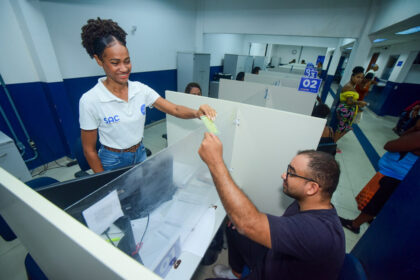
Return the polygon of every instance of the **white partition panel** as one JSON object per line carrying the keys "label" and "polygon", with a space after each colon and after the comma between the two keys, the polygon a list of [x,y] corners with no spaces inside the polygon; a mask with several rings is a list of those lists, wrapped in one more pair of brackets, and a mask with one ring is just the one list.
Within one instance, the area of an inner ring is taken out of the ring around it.
{"label": "white partition panel", "polygon": [[274,87],[269,90],[270,95],[267,101],[266,107],[302,114],[310,116],[314,107],[315,101],[317,95],[312,93],[302,92],[295,90],[297,89],[286,87]]}
{"label": "white partition panel", "polygon": [[[219,135],[223,139],[234,137],[233,141],[221,141],[226,143],[233,142],[233,150],[230,161],[228,155],[224,155],[225,160],[230,168],[233,178],[261,211],[277,215],[281,215],[292,200],[282,193],[282,183],[281,174],[286,171],[287,165],[300,149],[316,149],[326,120],[283,111],[223,100],[203,97],[195,97],[176,92],[166,91],[166,98],[171,102],[195,108],[202,104],[210,104],[218,113],[216,125],[231,128],[222,130],[229,135]],[[184,137],[203,124],[196,120],[181,120],[168,115],[166,119],[169,145],[174,142]]]}
{"label": "white partition panel", "polygon": [[239,81],[234,80],[220,79],[219,90],[219,99],[227,100],[232,101],[238,102],[242,102],[249,99],[258,93],[266,92],[264,91],[270,86],[259,83],[254,83]]}
{"label": "white partition panel", "polygon": [[[263,75],[257,74],[259,75],[247,73],[245,74],[245,78],[244,80],[248,82],[259,83],[271,85],[278,85],[284,87],[289,87],[297,89],[299,85],[301,75],[289,74],[285,75],[261,74]],[[267,73],[277,73],[275,72],[264,72]],[[280,74],[284,74],[286,73],[282,73]]]}
{"label": "white partition panel", "polygon": [[298,91],[296,88],[276,86],[272,86],[267,84],[246,82],[239,81],[223,80],[221,78],[219,88],[219,99],[234,101],[258,106],[262,106],[301,114],[310,115],[312,112],[315,102],[316,94]]}
{"label": "white partition panel", "polygon": [[265,71],[260,71],[258,75],[264,76],[268,75],[270,76],[274,76],[282,78],[297,79],[299,79],[303,76],[298,74],[292,73],[279,72],[267,70]]}
{"label": "white partition panel", "polygon": [[101,238],[53,204],[17,179],[0,168],[0,213],[49,279],[162,279],[155,274]]}

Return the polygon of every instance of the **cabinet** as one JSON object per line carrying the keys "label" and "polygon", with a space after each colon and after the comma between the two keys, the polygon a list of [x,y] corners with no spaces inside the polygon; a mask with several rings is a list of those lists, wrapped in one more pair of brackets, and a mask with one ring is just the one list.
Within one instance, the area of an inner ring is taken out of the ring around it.
{"label": "cabinet", "polygon": [[225,54],[224,59],[224,66],[223,70],[225,74],[232,74],[232,79],[235,80],[238,73],[240,72],[251,73],[253,64],[253,57],[251,56],[245,55]]}
{"label": "cabinet", "polygon": [[196,53],[178,52],[177,57],[177,92],[184,92],[187,85],[191,82],[195,82],[200,85],[203,96],[208,96],[209,85],[210,69],[210,54],[202,53]]}
{"label": "cabinet", "polygon": [[4,133],[0,131],[0,167],[4,169],[11,174],[20,180],[24,182],[28,181],[32,179],[32,177],[13,140]]}

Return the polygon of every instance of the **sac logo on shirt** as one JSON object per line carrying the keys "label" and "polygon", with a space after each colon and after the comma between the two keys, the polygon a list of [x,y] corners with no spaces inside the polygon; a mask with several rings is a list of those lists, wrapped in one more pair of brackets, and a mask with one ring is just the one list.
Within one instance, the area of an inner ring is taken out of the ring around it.
{"label": "sac logo on shirt", "polygon": [[116,123],[120,121],[120,119],[118,115],[113,116],[105,117],[104,120],[106,124]]}
{"label": "sac logo on shirt", "polygon": [[146,113],[146,108],[145,104],[143,104],[140,109],[141,109],[141,112],[144,116]]}

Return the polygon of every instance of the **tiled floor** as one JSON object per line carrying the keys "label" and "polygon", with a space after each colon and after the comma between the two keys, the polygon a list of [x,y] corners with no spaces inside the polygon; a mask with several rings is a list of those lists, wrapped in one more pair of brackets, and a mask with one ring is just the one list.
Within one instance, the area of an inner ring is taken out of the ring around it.
{"label": "tiled floor", "polygon": [[[337,154],[336,158],[340,164],[342,172],[338,188],[334,195],[332,200],[340,216],[347,218],[354,218],[359,214],[356,203],[354,198],[363,187],[375,173],[375,171],[368,159],[356,137],[353,132],[350,132],[337,143],[343,153]],[[24,257],[26,256],[26,251],[23,245],[17,240],[10,242],[6,242],[0,238],[0,279],[17,280],[27,279],[23,264]],[[384,153],[383,146],[388,140],[397,138],[391,129],[398,119],[390,117],[378,117],[367,109],[359,126],[380,156]],[[151,150],[153,155],[167,146],[166,140],[162,138],[162,134],[166,133],[166,123],[162,121],[150,126],[146,127],[144,141],[145,146]],[[74,178],[74,173],[80,169],[77,165],[70,167],[61,167],[71,160],[66,157],[48,165],[49,169],[39,175],[49,176],[62,181]],[[355,234],[345,229],[346,241],[346,251],[349,252],[354,246],[369,226],[365,224],[362,227],[360,234]],[[213,266],[199,266],[192,279],[197,280],[205,279],[212,276],[211,270]],[[220,263],[227,264],[227,250],[223,250],[216,263]],[[31,172],[37,174],[44,169],[41,167]],[[326,102],[327,104],[332,103],[332,99],[330,94]],[[337,89],[335,84],[332,89]]]}

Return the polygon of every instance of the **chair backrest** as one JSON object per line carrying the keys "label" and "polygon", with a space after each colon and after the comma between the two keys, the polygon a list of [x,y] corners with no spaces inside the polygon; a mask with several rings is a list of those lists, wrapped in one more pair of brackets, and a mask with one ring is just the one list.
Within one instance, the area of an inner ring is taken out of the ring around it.
{"label": "chair backrest", "polygon": [[357,258],[350,254],[346,254],[344,262],[338,280],[367,280],[367,278],[364,270],[361,264]]}
{"label": "chair backrest", "polygon": [[[86,171],[90,169],[90,167],[84,155],[83,147],[82,144],[81,139],[82,138],[78,137],[75,142],[73,146],[73,150],[75,154],[76,160],[78,161],[79,167],[80,167],[82,171]],[[97,140],[96,146],[97,150],[99,149],[100,145],[99,140]]]}

